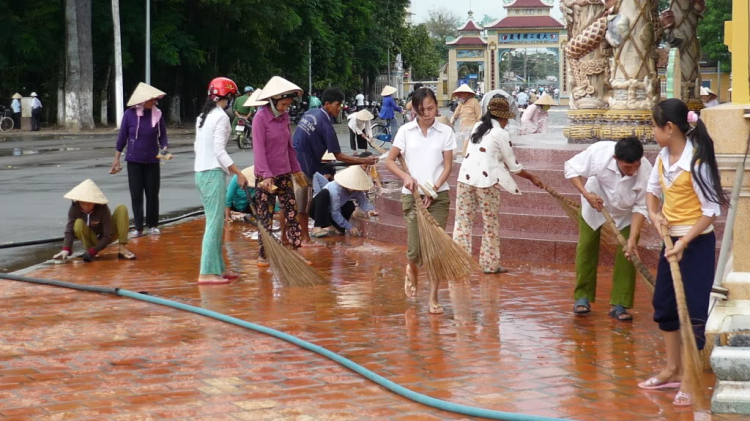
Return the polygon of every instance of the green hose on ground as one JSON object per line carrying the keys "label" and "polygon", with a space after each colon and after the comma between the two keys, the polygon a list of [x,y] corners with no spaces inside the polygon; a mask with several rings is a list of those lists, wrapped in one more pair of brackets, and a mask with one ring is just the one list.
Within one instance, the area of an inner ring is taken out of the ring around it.
{"label": "green hose on ground", "polygon": [[476,417],[498,420],[515,421],[558,421],[562,419],[498,411],[458,404],[434,398],[415,392],[385,378],[346,358],[327,349],[280,331],[239,319],[206,309],[119,288],[82,285],[60,281],[31,278],[9,274],[0,274],[0,279],[26,282],[44,285],[63,287],[78,290],[112,294],[186,311],[208,317],[278,338],[328,358],[361,375],[371,381],[401,396],[418,403],[449,412]]}

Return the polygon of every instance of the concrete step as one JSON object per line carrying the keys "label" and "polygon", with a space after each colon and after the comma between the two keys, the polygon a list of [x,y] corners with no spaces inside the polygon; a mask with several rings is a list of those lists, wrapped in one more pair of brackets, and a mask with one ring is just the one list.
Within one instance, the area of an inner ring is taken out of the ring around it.
{"label": "concrete step", "polygon": [[750,347],[719,346],[714,348],[710,358],[711,366],[714,372],[719,380],[750,382]]}
{"label": "concrete step", "polygon": [[[578,234],[553,234],[545,232],[523,232],[512,229],[501,229],[501,252],[503,259],[522,260],[543,263],[558,263],[569,264],[575,262],[576,247],[578,239]],[[401,215],[382,214],[377,220],[352,218],[352,223],[363,231],[365,237],[380,241],[401,244],[407,244],[407,233],[404,219]],[[639,252],[644,264],[651,268],[656,267],[660,250],[658,246],[646,246],[641,247]],[[601,248],[599,265],[612,265],[614,261],[614,252],[605,246]],[[472,233],[473,241],[473,255],[478,256],[482,235],[482,229],[476,226]],[[453,224],[448,224],[445,231],[452,236]]]}
{"label": "concrete step", "polygon": [[729,413],[750,415],[750,382],[727,381],[721,380],[718,383],[714,392],[711,404],[711,410],[715,413]]}

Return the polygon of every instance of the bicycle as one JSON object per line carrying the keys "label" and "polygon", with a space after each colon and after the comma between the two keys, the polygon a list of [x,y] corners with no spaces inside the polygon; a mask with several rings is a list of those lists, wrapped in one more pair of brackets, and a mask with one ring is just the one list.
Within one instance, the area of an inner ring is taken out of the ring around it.
{"label": "bicycle", "polygon": [[[393,138],[391,131],[391,128],[387,121],[383,121],[372,125],[372,136],[374,140],[380,141],[380,147],[384,147],[387,142],[392,142]],[[401,115],[401,125],[407,124],[406,112]],[[394,116],[395,119],[399,117]]]}
{"label": "bicycle", "polygon": [[13,130],[15,124],[12,116],[12,112],[5,107],[0,105],[0,132],[8,132]]}

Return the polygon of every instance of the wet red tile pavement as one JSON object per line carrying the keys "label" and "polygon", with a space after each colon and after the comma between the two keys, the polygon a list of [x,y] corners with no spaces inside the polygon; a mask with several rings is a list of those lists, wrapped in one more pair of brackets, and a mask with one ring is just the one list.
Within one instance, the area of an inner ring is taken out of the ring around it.
{"label": "wet red tile pavement", "polygon": [[[140,258],[133,262],[117,262],[115,248],[108,248],[97,262],[39,267],[27,276],[143,291],[275,328],[325,347],[415,391],[453,402],[499,410],[581,420],[692,420],[690,409],[676,409],[670,404],[675,392],[641,391],[635,384],[660,369],[664,358],[662,342],[651,317],[650,296],[639,287],[632,324],[618,323],[606,315],[609,282],[602,282],[593,314],[578,319],[571,315],[573,266],[537,267],[515,262],[509,275],[481,276],[444,286],[439,293],[446,313],[435,317],[427,313],[426,290],[420,290],[418,304],[404,298],[402,280],[405,247],[368,240],[341,237],[326,239],[303,252],[333,283],[310,289],[280,288],[269,271],[255,268],[256,242],[247,239],[252,227],[236,223],[226,231],[226,256],[243,276],[231,285],[198,287],[194,282],[197,276],[203,220],[163,228],[162,236],[134,239],[131,248]],[[189,313],[119,297],[4,281],[0,285],[0,420],[110,419],[115,420],[183,419],[200,420],[435,420],[468,418],[423,406],[401,398],[324,358],[277,339]],[[706,385],[713,385],[713,375],[705,374]],[[715,420],[742,418],[713,415]],[[602,268],[601,279],[607,279],[609,271]]]}

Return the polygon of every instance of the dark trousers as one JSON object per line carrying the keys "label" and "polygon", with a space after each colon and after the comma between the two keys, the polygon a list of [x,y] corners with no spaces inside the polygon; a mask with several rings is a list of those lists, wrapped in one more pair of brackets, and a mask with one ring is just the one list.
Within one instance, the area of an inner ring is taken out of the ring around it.
{"label": "dark trousers", "polygon": [[357,135],[353,130],[349,129],[350,133],[350,146],[352,150],[356,150],[360,149],[363,150],[367,150],[368,141],[361,136]]}
{"label": "dark trousers", "polygon": [[[315,222],[314,227],[326,228],[332,225],[340,231],[345,232],[344,228],[335,223],[331,216],[331,202],[330,191],[326,189],[322,189],[315,197],[312,203],[310,216]],[[356,208],[353,201],[348,201],[341,209],[342,216],[348,221]]]}
{"label": "dark trousers", "polygon": [[[697,237],[688,245],[679,264],[684,287],[687,306],[696,339],[698,349],[703,349],[705,342],[705,326],[707,321],[709,304],[715,271],[715,252],[716,240],[715,233],[711,232]],[[662,331],[677,331],[680,327],[677,305],[669,263],[664,256],[664,247],[662,247],[660,260],[658,264],[657,277],[653,299],[654,315],[653,319]],[[679,237],[672,237],[673,242],[678,241]]]}
{"label": "dark trousers", "polygon": [[19,130],[21,129],[21,114],[20,112],[18,113],[13,113],[14,129]]}
{"label": "dark trousers", "polygon": [[41,108],[37,108],[32,110],[31,129],[32,131],[36,131],[40,130],[40,123],[42,110]]}
{"label": "dark trousers", "polygon": [[144,226],[144,192],[146,199],[146,226],[149,228],[154,228],[158,226],[159,212],[160,168],[160,163],[150,163],[148,164],[127,162],[128,177],[135,228],[138,231],[142,231]]}

